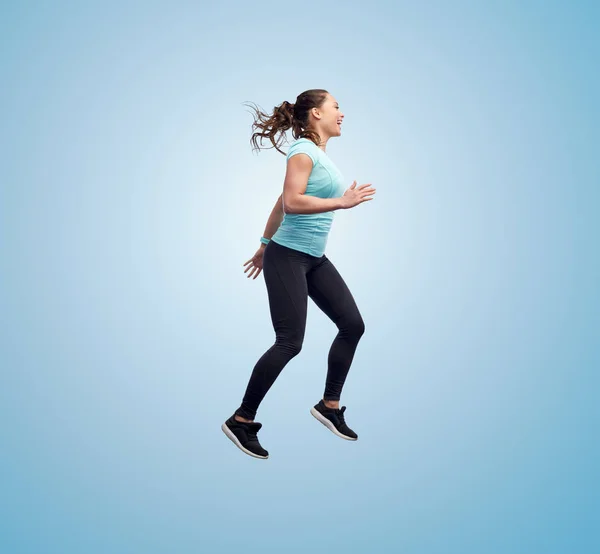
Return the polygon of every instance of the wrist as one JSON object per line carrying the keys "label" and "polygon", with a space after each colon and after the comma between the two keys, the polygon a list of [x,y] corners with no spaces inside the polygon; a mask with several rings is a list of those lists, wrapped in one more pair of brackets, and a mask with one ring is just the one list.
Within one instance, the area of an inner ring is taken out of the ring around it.
{"label": "wrist", "polygon": [[266,247],[266,246],[270,241],[270,239],[268,239],[263,236],[260,239],[261,247]]}

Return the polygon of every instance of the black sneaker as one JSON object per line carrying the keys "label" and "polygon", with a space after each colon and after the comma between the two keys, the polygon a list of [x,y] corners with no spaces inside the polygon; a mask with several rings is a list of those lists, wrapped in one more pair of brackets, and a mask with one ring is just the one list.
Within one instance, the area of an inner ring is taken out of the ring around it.
{"label": "black sneaker", "polygon": [[264,459],[268,459],[268,451],[262,448],[258,440],[257,435],[263,424],[256,422],[241,422],[235,419],[234,414],[227,421],[222,424],[221,428],[228,438],[239,448],[248,455],[258,458]]}
{"label": "black sneaker", "polygon": [[344,414],[346,407],[344,406],[340,409],[328,408],[321,399],[318,404],[311,408],[311,414],[335,434],[340,437],[347,440],[357,440],[358,435],[346,425]]}

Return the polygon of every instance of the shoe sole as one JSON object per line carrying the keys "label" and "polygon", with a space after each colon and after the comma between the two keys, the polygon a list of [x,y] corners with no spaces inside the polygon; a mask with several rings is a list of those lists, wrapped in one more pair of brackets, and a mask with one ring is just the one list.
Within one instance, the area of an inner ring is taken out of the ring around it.
{"label": "shoe sole", "polygon": [[356,441],[358,438],[353,438],[345,435],[339,432],[335,427],[331,421],[326,418],[317,410],[313,407],[310,411],[313,416],[324,425],[332,432],[339,437],[351,441]]}
{"label": "shoe sole", "polygon": [[262,456],[254,453],[243,447],[237,438],[232,432],[226,424],[227,423],[223,423],[221,427],[226,436],[241,450],[245,453],[252,457],[263,459],[268,459],[268,455],[266,456]]}

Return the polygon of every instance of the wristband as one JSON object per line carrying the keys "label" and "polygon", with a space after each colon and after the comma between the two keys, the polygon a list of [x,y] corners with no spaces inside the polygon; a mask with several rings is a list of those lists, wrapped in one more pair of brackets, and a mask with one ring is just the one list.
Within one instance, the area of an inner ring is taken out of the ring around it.
{"label": "wristband", "polygon": [[260,240],[261,243],[266,245],[267,244],[270,242],[270,239],[266,239],[265,237],[261,237]]}

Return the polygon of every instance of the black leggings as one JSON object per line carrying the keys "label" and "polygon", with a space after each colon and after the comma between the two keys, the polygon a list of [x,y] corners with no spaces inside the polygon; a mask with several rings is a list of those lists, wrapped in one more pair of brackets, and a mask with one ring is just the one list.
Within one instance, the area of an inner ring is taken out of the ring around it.
{"label": "black leggings", "polygon": [[264,249],[263,272],[268,294],[271,317],[276,335],[275,343],[263,354],[254,367],[241,405],[234,413],[247,419],[254,419],[260,403],[287,363],[301,351],[304,338],[307,313],[308,295],[322,311],[335,323],[339,330],[329,351],[328,366],[324,395],[324,400],[339,400],[358,343],[365,330],[364,322],[348,287],[332,263],[325,255],[317,257],[286,247],[271,240]]}

